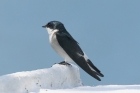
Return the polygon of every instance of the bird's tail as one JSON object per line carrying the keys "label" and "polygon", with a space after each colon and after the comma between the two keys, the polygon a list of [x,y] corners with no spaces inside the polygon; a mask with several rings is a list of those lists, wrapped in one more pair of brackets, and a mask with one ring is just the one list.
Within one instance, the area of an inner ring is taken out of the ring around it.
{"label": "bird's tail", "polygon": [[87,61],[89,62],[87,62],[90,68],[94,70],[92,71],[95,71],[98,76],[104,77],[104,76],[97,67],[95,67],[93,63],[88,59]]}
{"label": "bird's tail", "polygon": [[97,67],[95,67],[93,63],[88,59],[89,60],[85,60],[83,57],[79,57],[81,58],[77,58],[79,59],[74,61],[78,64],[76,65],[78,65],[86,72],[93,77],[98,80],[100,81],[102,80],[98,77],[101,76],[99,77],[104,77],[104,76]]}

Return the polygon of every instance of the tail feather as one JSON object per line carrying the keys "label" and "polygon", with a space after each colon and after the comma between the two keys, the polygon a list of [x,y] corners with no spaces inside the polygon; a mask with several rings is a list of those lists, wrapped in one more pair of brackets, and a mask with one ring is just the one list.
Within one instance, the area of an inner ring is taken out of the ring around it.
{"label": "tail feather", "polygon": [[[79,65],[83,70],[93,77],[98,80],[101,81],[101,79],[98,76],[100,76],[103,77],[103,74],[100,73],[100,71],[94,66],[90,60],[87,63],[83,57],[80,57],[80,58],[74,60],[78,66]],[[92,69],[90,67],[92,67]],[[93,69],[93,70],[92,70]],[[98,76],[97,76],[98,75]]]}
{"label": "tail feather", "polygon": [[97,67],[95,67],[93,63],[88,59],[88,63],[92,68],[93,69],[98,73],[96,74],[102,77],[104,77],[104,76]]}

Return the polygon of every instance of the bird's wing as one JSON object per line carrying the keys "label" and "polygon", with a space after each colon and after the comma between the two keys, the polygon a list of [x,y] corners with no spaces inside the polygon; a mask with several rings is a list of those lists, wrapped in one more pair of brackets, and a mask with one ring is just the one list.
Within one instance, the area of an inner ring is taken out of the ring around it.
{"label": "bird's wing", "polygon": [[98,76],[104,77],[103,76],[102,72],[101,74],[100,72],[93,64],[89,59],[87,61],[84,57],[84,54],[82,50],[78,44],[76,40],[74,40],[74,39],[67,31],[66,33],[62,32],[58,32],[56,33],[56,37],[58,41],[58,42],[60,45],[64,50],[73,60],[74,61],[75,61],[77,65],[78,65],[86,72],[93,77],[100,81],[101,80]]}

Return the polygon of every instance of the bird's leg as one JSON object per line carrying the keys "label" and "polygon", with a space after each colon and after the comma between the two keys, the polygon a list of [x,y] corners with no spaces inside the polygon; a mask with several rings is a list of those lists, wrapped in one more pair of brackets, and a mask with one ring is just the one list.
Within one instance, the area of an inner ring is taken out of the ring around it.
{"label": "bird's leg", "polygon": [[[72,65],[64,61],[61,62],[57,64],[64,65]],[[54,65],[56,64],[58,63],[54,63]],[[51,65],[51,67],[52,67],[52,66]]]}
{"label": "bird's leg", "polygon": [[64,64],[66,62],[64,61],[61,62],[57,64]]}
{"label": "bird's leg", "polygon": [[64,65],[72,65],[64,61],[61,62],[57,64]]}

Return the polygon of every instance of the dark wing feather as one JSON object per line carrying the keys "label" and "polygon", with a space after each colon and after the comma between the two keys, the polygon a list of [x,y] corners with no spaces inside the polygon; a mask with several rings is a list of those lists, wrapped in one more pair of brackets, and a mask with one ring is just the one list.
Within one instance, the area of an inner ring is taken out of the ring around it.
{"label": "dark wing feather", "polygon": [[[90,62],[86,62],[86,61],[83,56],[84,56],[84,54],[77,42],[68,32],[64,33],[65,32],[58,32],[56,33],[56,37],[58,41],[58,42],[60,45],[65,51],[73,60],[74,61],[75,61],[77,65],[78,65],[85,71],[90,75],[100,81],[100,78],[96,75],[102,76],[102,75],[98,69],[94,66],[90,60],[88,61]],[[93,69],[95,70],[91,70],[91,68]],[[90,68],[89,66],[90,64]]]}

